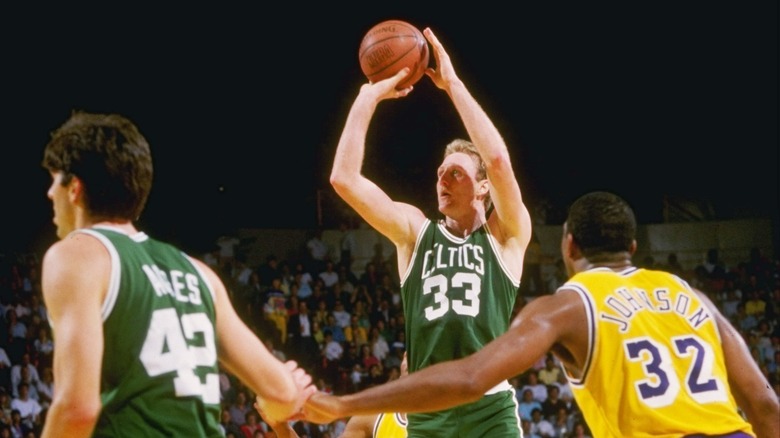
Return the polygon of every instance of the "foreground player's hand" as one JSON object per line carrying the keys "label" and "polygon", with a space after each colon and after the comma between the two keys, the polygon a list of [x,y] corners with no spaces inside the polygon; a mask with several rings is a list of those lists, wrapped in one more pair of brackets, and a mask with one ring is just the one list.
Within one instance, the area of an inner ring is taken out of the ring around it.
{"label": "foreground player's hand", "polygon": [[304,404],[309,397],[317,391],[317,387],[313,385],[311,376],[298,366],[295,361],[287,361],[284,365],[290,372],[297,390],[297,398],[291,403],[282,404],[277,402],[272,402],[261,397],[257,396],[254,404],[259,413],[270,422],[279,423],[285,421],[294,416],[299,414]]}
{"label": "foreground player's hand", "polygon": [[337,396],[330,395],[323,392],[318,392],[310,397],[306,403],[303,410],[305,419],[310,422],[320,424],[327,424],[346,416],[341,413],[341,403]]}
{"label": "foreground player's hand", "polygon": [[293,412],[299,412],[302,408],[305,402],[313,395],[317,392],[317,387],[312,382],[313,380],[311,376],[298,366],[297,362],[291,360],[284,363],[289,370],[290,368],[296,386],[299,391],[299,396],[294,407]]}

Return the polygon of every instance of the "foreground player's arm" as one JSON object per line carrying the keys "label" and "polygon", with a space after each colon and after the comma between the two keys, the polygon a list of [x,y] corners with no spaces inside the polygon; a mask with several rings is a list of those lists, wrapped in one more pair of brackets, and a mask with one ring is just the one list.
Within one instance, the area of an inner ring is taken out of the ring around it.
{"label": "foreground player's arm", "polygon": [[585,315],[581,302],[573,291],[537,298],[527,305],[516,318],[507,332],[474,354],[458,360],[440,363],[409,374],[403,378],[353,394],[341,396],[331,396],[321,393],[314,394],[306,406],[306,411],[312,410],[329,419],[340,418],[350,415],[376,414],[383,412],[426,412],[439,410],[479,400],[486,391],[500,382],[525,371],[559,342],[566,346],[582,339],[574,337],[583,331]]}
{"label": "foreground player's arm", "polygon": [[411,87],[400,91],[395,90],[395,86],[409,73],[407,68],[394,76],[375,83],[362,85],[358,94],[351,107],[338,144],[330,177],[330,183],[342,199],[348,204],[370,225],[397,245],[413,244],[419,227],[424,220],[422,212],[418,209],[407,204],[394,202],[383,190],[361,173],[366,147],[366,135],[372,118],[379,102],[386,99],[393,99],[405,96],[411,91]]}
{"label": "foreground player's arm", "polygon": [[53,329],[57,347],[54,354],[53,369],[57,389],[47,415],[42,437],[89,437],[93,431],[101,409],[100,392],[100,381],[103,350],[103,329],[101,313],[102,303],[109,283],[110,259],[108,252],[95,238],[84,234],[75,234],[54,244],[45,255],[42,266],[42,286],[44,299]]}
{"label": "foreground player's arm", "polygon": [[468,134],[486,165],[491,197],[498,220],[498,231],[505,237],[501,240],[516,239],[522,253],[530,240],[532,227],[530,215],[524,204],[520,188],[513,169],[507,147],[502,136],[489,117],[457,75],[446,51],[431,29],[427,28],[423,32],[433,48],[434,56],[436,60],[436,69],[428,68],[426,73],[437,87],[447,92],[460,116]]}
{"label": "foreground player's arm", "polygon": [[220,361],[228,371],[236,376],[258,395],[263,410],[268,417],[277,420],[289,418],[299,411],[305,400],[315,389],[311,384],[311,377],[307,375],[292,362],[285,364],[278,360],[243,322],[233,308],[224,286],[215,273],[199,260],[194,260],[212,285],[216,295],[217,331]]}
{"label": "foreground player's arm", "polygon": [[730,322],[721,314],[705,294],[696,291],[707,305],[715,316],[720,334],[729,380],[729,384],[738,406],[742,409],[758,437],[780,437],[780,403],[770,384],[764,376],[753,358],[743,338]]}

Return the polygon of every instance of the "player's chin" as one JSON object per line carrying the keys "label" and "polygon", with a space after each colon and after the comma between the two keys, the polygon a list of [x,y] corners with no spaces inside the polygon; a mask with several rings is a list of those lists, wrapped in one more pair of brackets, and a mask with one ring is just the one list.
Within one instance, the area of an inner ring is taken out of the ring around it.
{"label": "player's chin", "polygon": [[451,207],[452,203],[451,203],[449,198],[447,197],[440,197],[438,200],[438,208],[439,212],[447,216],[449,209],[450,211]]}

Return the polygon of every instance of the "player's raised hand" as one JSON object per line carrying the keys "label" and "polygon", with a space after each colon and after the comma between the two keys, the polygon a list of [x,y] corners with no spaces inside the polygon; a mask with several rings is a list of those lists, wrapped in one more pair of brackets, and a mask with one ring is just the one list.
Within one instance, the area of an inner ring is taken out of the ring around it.
{"label": "player's raised hand", "polygon": [[423,32],[433,49],[433,53],[435,61],[435,67],[428,67],[425,73],[433,82],[437,87],[443,90],[447,90],[452,83],[460,81],[453,67],[449,56],[441,43],[430,28],[425,28]]}
{"label": "player's raised hand", "polygon": [[395,87],[410,74],[410,69],[406,67],[394,75],[386,79],[378,81],[374,83],[366,83],[361,88],[361,94],[371,95],[376,102],[387,99],[393,99],[407,96],[413,89],[413,85],[399,90]]}

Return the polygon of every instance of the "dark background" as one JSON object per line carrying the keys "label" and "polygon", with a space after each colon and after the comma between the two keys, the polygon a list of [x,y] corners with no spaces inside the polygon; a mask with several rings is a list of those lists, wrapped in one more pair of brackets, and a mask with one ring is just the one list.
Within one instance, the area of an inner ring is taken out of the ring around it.
{"label": "dark background", "polygon": [[[329,167],[348,108],[364,80],[357,61],[357,49],[364,32],[381,20],[395,18],[433,29],[448,50],[457,71],[506,138],[524,194],[533,210],[550,205],[549,222],[559,221],[568,202],[594,188],[614,191],[630,200],[643,224],[663,221],[664,199],[696,200],[710,207],[714,218],[778,217],[778,147],[777,4],[773,2],[699,2],[548,3],[494,6],[482,1],[463,8],[347,6],[331,2],[312,8],[298,2],[282,4],[141,7],[136,4],[105,4],[89,9],[72,6],[2,7],[2,150],[3,224],[0,248],[11,251],[42,250],[55,239],[46,193],[50,177],[40,166],[41,153],[49,135],[74,109],[121,113],[135,120],[150,141],[155,159],[155,185],[141,225],[152,234],[198,250],[212,243],[217,235],[240,228],[316,228],[318,188],[327,200]],[[408,98],[381,104],[371,127],[365,172],[396,198],[428,210],[435,205],[435,170],[446,142],[465,133],[445,94],[424,77]]]}

